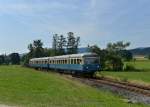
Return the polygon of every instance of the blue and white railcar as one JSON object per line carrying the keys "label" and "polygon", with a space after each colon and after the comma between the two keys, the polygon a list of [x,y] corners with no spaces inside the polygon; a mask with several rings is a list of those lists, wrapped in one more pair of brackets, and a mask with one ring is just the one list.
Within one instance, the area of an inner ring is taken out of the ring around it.
{"label": "blue and white railcar", "polygon": [[48,61],[49,57],[44,57],[42,58],[36,58],[30,59],[29,64],[30,67],[39,68],[48,68]]}
{"label": "blue and white railcar", "polygon": [[76,73],[74,74],[81,73],[93,73],[98,70],[100,69],[99,61],[99,57],[94,53],[84,53],[80,54],[74,54],[70,55],[56,56],[52,57],[38,58],[31,59],[29,63],[30,66],[36,68],[42,68],[53,69],[62,71],[66,71],[70,73]]}

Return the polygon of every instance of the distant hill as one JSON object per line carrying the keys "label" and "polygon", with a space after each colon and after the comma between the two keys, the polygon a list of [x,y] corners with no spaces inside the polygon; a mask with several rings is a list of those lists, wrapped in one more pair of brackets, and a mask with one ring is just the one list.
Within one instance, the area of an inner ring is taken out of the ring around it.
{"label": "distant hill", "polygon": [[78,49],[78,53],[84,53],[89,52],[89,48],[85,47],[80,48]]}
{"label": "distant hill", "polygon": [[[150,47],[144,47],[142,48],[137,48],[129,50],[134,56],[136,55],[140,55],[145,56],[150,55]],[[80,53],[89,52],[89,48],[85,47],[80,48],[78,49],[78,53]]]}
{"label": "distant hill", "polygon": [[131,49],[130,52],[134,55],[141,55],[145,56],[150,55],[150,47],[146,47],[144,48],[139,48]]}

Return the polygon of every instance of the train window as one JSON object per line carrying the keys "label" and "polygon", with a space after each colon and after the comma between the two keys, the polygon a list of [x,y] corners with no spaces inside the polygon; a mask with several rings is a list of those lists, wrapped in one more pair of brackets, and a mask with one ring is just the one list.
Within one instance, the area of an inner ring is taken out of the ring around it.
{"label": "train window", "polygon": [[75,58],[74,60],[74,64],[77,64],[77,60]]}
{"label": "train window", "polygon": [[85,59],[85,64],[98,64],[99,63],[99,59],[96,57],[88,57],[86,58]]}
{"label": "train window", "polygon": [[64,60],[64,64],[68,64],[67,63],[66,61],[68,60]]}
{"label": "train window", "polygon": [[70,59],[68,59],[68,64],[70,64]]}
{"label": "train window", "polygon": [[77,59],[77,64],[82,64],[82,60],[81,59]]}
{"label": "train window", "polygon": [[45,64],[47,64],[47,61],[45,61]]}
{"label": "train window", "polygon": [[66,59],[64,63],[67,64],[67,60]]}
{"label": "train window", "polygon": [[71,64],[74,64],[74,60],[72,58],[71,60]]}
{"label": "train window", "polygon": [[66,64],[66,60],[64,60],[64,64]]}

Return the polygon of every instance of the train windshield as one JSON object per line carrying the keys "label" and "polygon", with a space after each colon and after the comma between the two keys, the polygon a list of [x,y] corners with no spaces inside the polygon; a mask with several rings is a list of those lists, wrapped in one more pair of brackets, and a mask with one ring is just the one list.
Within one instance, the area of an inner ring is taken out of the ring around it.
{"label": "train windshield", "polygon": [[85,64],[99,64],[99,58],[97,57],[86,57],[84,61]]}

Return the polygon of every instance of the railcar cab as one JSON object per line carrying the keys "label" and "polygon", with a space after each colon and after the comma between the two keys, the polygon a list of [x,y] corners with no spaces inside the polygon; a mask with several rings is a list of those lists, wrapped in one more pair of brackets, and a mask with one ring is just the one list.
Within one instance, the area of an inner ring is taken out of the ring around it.
{"label": "railcar cab", "polygon": [[100,64],[99,59],[100,59],[97,54],[93,53],[88,53],[90,54],[85,54],[87,55],[83,56],[83,64],[84,68],[83,66],[84,71],[88,71],[86,72],[91,71],[89,72],[94,71],[98,71],[100,68]]}

